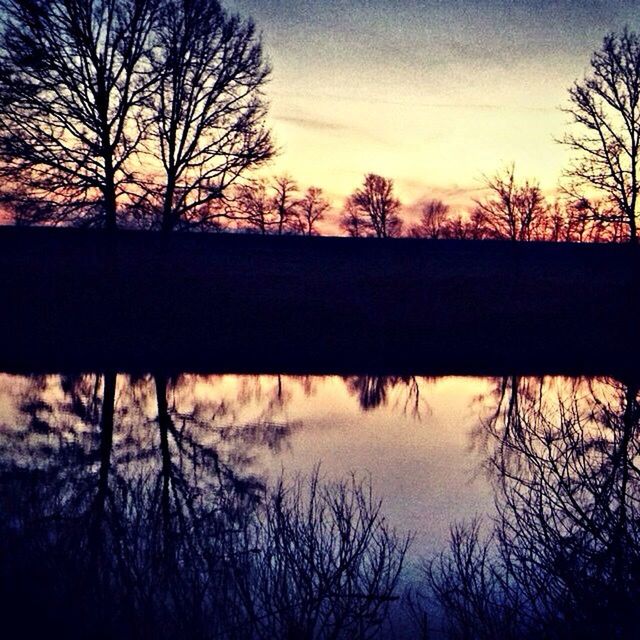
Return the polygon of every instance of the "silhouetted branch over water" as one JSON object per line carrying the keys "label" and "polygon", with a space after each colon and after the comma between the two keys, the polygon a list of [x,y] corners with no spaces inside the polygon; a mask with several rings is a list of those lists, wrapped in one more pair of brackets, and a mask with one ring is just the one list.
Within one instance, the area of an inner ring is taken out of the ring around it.
{"label": "silhouetted branch over water", "polygon": [[474,523],[453,527],[449,551],[427,566],[427,580],[443,609],[451,637],[480,638],[513,638],[634,637],[636,630],[635,613],[640,602],[640,539],[638,521],[640,479],[636,462],[640,453],[639,427],[640,409],[637,383],[624,384],[612,380],[566,381],[555,389],[549,380],[521,381],[515,378],[502,387],[500,406],[482,426],[486,433],[487,468],[494,481],[497,514],[493,526]]}
{"label": "silhouetted branch over water", "polygon": [[110,375],[34,378],[26,388],[15,422],[0,426],[0,586],[4,631],[30,638],[39,636],[79,638],[95,635],[97,627],[101,638],[182,637],[217,638],[373,638],[387,617],[389,604],[397,598],[396,590],[408,543],[388,526],[368,482],[354,477],[345,482],[326,482],[317,468],[309,477],[279,482],[272,488],[247,472],[243,447],[259,448],[270,441],[254,430],[205,418],[208,408],[193,402],[188,410],[171,400],[182,384],[160,376],[135,378]]}

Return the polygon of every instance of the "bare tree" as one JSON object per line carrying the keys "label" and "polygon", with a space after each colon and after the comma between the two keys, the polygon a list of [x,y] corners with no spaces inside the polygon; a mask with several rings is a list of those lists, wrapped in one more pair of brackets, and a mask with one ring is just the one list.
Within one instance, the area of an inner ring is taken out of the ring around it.
{"label": "bare tree", "polygon": [[341,229],[351,237],[365,237],[373,235],[370,220],[367,214],[356,205],[351,196],[346,200],[344,208],[340,216],[339,224]]}
{"label": "bare tree", "polygon": [[330,207],[330,203],[323,197],[323,193],[321,189],[316,187],[310,187],[306,192],[302,199],[298,200],[298,227],[301,234],[310,236],[319,234],[316,229],[316,223],[324,219],[325,214]]}
{"label": "bare tree", "polygon": [[[393,196],[393,180],[369,173],[365,178],[362,188],[358,189],[350,196],[346,209],[350,210],[349,215],[352,219],[362,213],[369,218],[368,222],[375,235],[380,238],[400,236],[402,228],[402,222],[398,215],[401,205],[399,200]],[[354,231],[357,225],[353,225]]]}
{"label": "bare tree", "polygon": [[0,49],[0,175],[4,178],[3,195],[20,223],[41,221],[117,227],[118,220],[146,227],[215,227],[228,212],[221,202],[224,192],[245,170],[265,162],[275,152],[264,119],[266,107],[261,91],[269,73],[253,23],[225,12],[216,0],[2,0],[2,45]]}
{"label": "bare tree", "polygon": [[435,239],[444,237],[444,230],[449,212],[449,206],[440,200],[426,200],[421,207],[421,215],[419,223],[411,228],[409,232],[410,236],[418,238],[428,238]]}
{"label": "bare tree", "polygon": [[374,637],[385,619],[391,602],[396,598],[396,588],[410,539],[398,536],[386,523],[381,510],[381,503],[373,497],[370,484],[352,477],[351,481],[322,485],[317,469],[307,481],[299,480],[287,488],[281,483],[266,497],[263,512],[244,541],[245,549],[236,549],[236,557],[241,563],[235,569],[240,599],[246,612],[244,617],[252,623],[253,637],[267,640],[273,638],[337,639]]}
{"label": "bare tree", "polygon": [[251,182],[239,185],[235,191],[235,195],[231,207],[231,215],[241,226],[264,235],[270,233],[272,222],[271,199],[268,194],[266,180],[258,179]]}
{"label": "bare tree", "polygon": [[517,184],[515,176],[515,168],[513,164],[502,172],[498,172],[494,177],[486,179],[486,185],[493,195],[482,201],[476,201],[476,206],[474,214],[477,220],[482,220],[490,235],[496,238],[517,241],[535,240],[546,215],[546,206],[544,198],[537,184],[532,184],[527,181],[523,184]]}
{"label": "bare tree", "polygon": [[637,569],[640,558],[640,532],[638,518],[640,479],[637,465],[640,407],[637,382],[628,385],[612,380],[576,380],[572,381],[520,380],[514,377],[504,381],[500,388],[498,407],[482,425],[488,454],[487,465],[493,476],[497,511],[492,535],[483,536],[477,525],[453,528],[450,551],[429,566],[428,579],[449,620],[453,637],[476,638],[513,637],[569,638],[634,637],[637,625],[635,613],[640,599],[640,582]]}
{"label": "bare tree", "polygon": [[[25,389],[12,387],[16,413],[11,419],[26,427],[17,431],[0,423],[0,594],[7,596],[7,585],[26,585],[3,602],[19,605],[4,623],[20,619],[25,637],[91,637],[99,624],[102,638],[139,638],[141,629],[155,638],[238,638],[238,603],[232,571],[243,530],[257,515],[254,508],[265,493],[260,476],[249,471],[256,453],[289,437],[289,426],[263,421],[237,424],[214,397],[196,401],[185,389],[193,379],[188,376],[172,381],[161,376],[132,378],[110,374],[95,376],[42,376],[28,381]],[[36,601],[30,620],[25,621],[20,596]],[[50,615],[59,609],[72,612],[64,616]]]}
{"label": "bare tree", "polygon": [[235,192],[235,196],[229,207],[229,216],[236,220],[240,227],[255,230],[262,234],[275,234],[280,235],[299,232],[300,223],[299,218],[299,204],[297,184],[287,176],[278,176],[269,181],[263,178],[259,178],[238,186]]}
{"label": "bare tree", "polygon": [[474,239],[476,240],[489,238],[491,234],[486,222],[484,215],[476,209],[477,210],[472,211],[468,220],[463,221],[463,237],[466,239]]}
{"label": "bare tree", "polygon": [[[495,560],[496,537],[484,532],[481,520],[475,519],[468,523],[452,525],[450,533],[449,549],[433,560],[424,564],[424,568],[429,587],[442,610],[446,631],[445,638],[476,640],[492,640],[497,637],[515,640],[522,637],[522,619],[524,607],[518,598],[510,598],[513,594],[510,588],[514,579],[509,566],[498,565]],[[424,593],[412,598],[414,607],[424,614],[422,628],[425,637],[430,637],[431,630],[424,600]]]}
{"label": "bare tree", "polygon": [[608,208],[598,201],[590,201],[584,197],[579,199],[557,200],[549,209],[543,239],[555,242],[619,242],[625,235],[625,230],[620,221],[608,221],[610,212],[606,212]]}
{"label": "bare tree", "polygon": [[273,155],[274,149],[269,132],[264,123],[267,106],[261,92],[271,70],[263,59],[260,39],[256,35],[254,22],[226,13],[216,0],[164,0],[157,29],[153,72],[158,76],[158,87],[154,94],[150,115],[152,123],[149,149],[162,166],[163,173],[158,190],[162,218],[161,227],[165,232],[177,226],[206,226],[207,222],[225,215],[225,207],[208,206],[221,199],[226,189],[247,169],[262,164]]}
{"label": "bare tree", "polygon": [[[15,378],[0,380],[6,398],[11,387],[11,425],[0,422],[0,585],[5,625],[22,629],[25,637],[92,637],[98,625],[104,638],[139,638],[141,629],[154,638],[371,638],[384,621],[387,609],[395,598],[408,540],[394,533],[367,481],[322,482],[317,472],[307,481],[280,482],[273,491],[265,488],[261,476],[251,471],[261,450],[277,450],[295,426],[264,420],[238,424],[225,400],[214,395],[194,401],[193,390],[200,377],[181,376],[173,381],[161,375],[133,378],[112,374],[104,376],[39,376],[16,386]],[[24,597],[32,614],[24,618]]]}
{"label": "bare tree", "polygon": [[591,73],[580,82],[576,82],[569,91],[570,106],[565,110],[571,116],[577,132],[566,135],[563,142],[575,152],[575,161],[566,174],[574,180],[576,190],[585,187],[594,188],[603,193],[615,206],[619,217],[628,225],[631,243],[637,244],[637,206],[640,187],[638,180],[638,163],[640,156],[640,40],[635,33],[626,29],[620,34],[611,33],[605,37],[601,49],[591,57]]}
{"label": "bare tree", "polygon": [[138,149],[143,133],[141,110],[153,83],[149,70],[149,52],[158,0],[1,0],[0,7],[2,30],[0,56],[0,171],[5,202],[19,209],[23,220],[32,212],[36,221],[44,217],[56,223],[70,222],[115,229],[118,202],[124,197],[134,177],[129,161]]}
{"label": "bare tree", "polygon": [[461,215],[456,215],[458,216],[448,219],[441,229],[442,238],[453,239],[472,239],[470,232],[470,221]]}
{"label": "bare tree", "polygon": [[292,231],[295,227],[298,211],[298,186],[289,176],[285,175],[273,178],[272,189],[274,193],[272,199],[272,207],[274,222],[274,226],[278,235],[282,235],[287,232]]}

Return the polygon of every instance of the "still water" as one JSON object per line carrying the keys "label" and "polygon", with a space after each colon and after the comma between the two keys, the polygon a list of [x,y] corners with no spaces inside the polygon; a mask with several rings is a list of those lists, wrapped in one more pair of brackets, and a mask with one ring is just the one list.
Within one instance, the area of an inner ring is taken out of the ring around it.
{"label": "still water", "polygon": [[[637,601],[640,581],[638,479],[638,388],[612,379],[330,376],[136,375],[102,373],[78,375],[0,375],[0,507],[2,511],[2,594],[11,621],[27,635],[47,632],[72,637],[223,637],[235,638],[470,637],[568,637],[581,631],[627,637],[626,617]],[[614,613],[607,617],[593,604],[597,601]]]}
{"label": "still water", "polygon": [[[398,529],[416,534],[414,546],[431,550],[444,544],[452,521],[489,510],[493,497],[481,470],[481,457],[474,451],[471,437],[476,422],[491,405],[497,382],[472,378],[446,378],[440,379],[367,377],[209,376],[184,375],[167,385],[168,412],[187,437],[194,438],[199,445],[215,448],[235,472],[256,482],[273,483],[279,475],[310,474],[318,464],[327,479],[340,479],[353,473],[371,478],[374,491],[383,501],[386,515]],[[0,378],[0,416],[5,456],[11,455],[10,439],[21,438],[22,447],[45,441],[53,448],[75,439],[87,438],[99,428],[103,376],[88,375],[77,378],[54,376],[33,378],[6,375]],[[153,376],[131,377],[119,374],[116,385],[114,439],[115,461],[118,465],[117,449],[128,439],[135,440],[140,460],[150,461],[160,442],[155,423],[158,417],[157,392]],[[44,464],[33,450],[29,463]]]}

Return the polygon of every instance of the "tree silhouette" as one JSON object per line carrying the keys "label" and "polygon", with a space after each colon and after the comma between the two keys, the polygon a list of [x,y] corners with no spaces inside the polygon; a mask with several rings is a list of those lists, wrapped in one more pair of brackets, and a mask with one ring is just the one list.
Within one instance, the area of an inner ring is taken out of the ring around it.
{"label": "tree silhouette", "polygon": [[509,239],[515,241],[525,241],[535,239],[540,236],[546,213],[546,205],[538,184],[532,184],[527,181],[523,184],[518,184],[515,177],[515,166],[511,165],[502,172],[498,172],[494,177],[486,179],[486,185],[492,195],[483,201],[476,201],[475,217],[486,227],[489,236],[500,239]]}
{"label": "tree silhouette", "polygon": [[244,424],[234,422],[224,399],[207,396],[195,400],[193,391],[202,379],[188,375],[171,379],[163,375],[132,377],[110,373],[102,376],[40,376],[21,380],[6,375],[0,384],[11,389],[16,409],[0,427],[0,584],[4,628],[24,637],[138,638],[142,635],[168,640],[172,638],[370,638],[384,622],[390,602],[394,601],[408,541],[392,531],[367,480],[325,483],[316,470],[309,478],[277,483],[271,490],[250,470],[256,454],[266,448],[277,449],[294,426],[265,420]]}
{"label": "tree silhouette", "polygon": [[357,206],[351,198],[347,198],[342,212],[340,217],[339,224],[341,230],[351,237],[357,238],[371,236],[372,232],[370,221],[367,214]]}
{"label": "tree silhouette", "polygon": [[582,198],[569,198],[555,201],[549,208],[544,230],[543,239],[555,242],[621,242],[627,235],[626,226],[611,209],[611,205],[604,202]]}
{"label": "tree silhouette", "polygon": [[288,175],[284,175],[273,178],[272,185],[273,194],[272,199],[272,207],[275,231],[279,236],[295,228],[298,211],[298,201],[297,196],[298,190],[298,186]]}
{"label": "tree silhouette", "polygon": [[267,191],[268,185],[264,179],[258,179],[245,184],[239,185],[235,192],[231,208],[231,216],[242,226],[263,235],[270,233],[273,222],[272,217],[272,201]]}
{"label": "tree silhouette", "polygon": [[153,22],[159,3],[154,0],[2,0],[0,7],[2,30],[0,49],[0,171],[5,201],[17,209],[22,219],[44,217],[55,223],[69,222],[115,229],[118,204],[134,179],[130,160],[139,148],[143,133],[142,108],[154,83],[148,72]]}
{"label": "tree silhouette", "polygon": [[440,200],[426,200],[421,207],[421,216],[419,222],[410,229],[409,236],[417,238],[427,238],[434,239],[446,237],[447,217],[449,213],[449,206]]}
{"label": "tree silhouette", "polygon": [[207,206],[220,199],[225,191],[246,169],[260,165],[272,156],[274,151],[269,132],[264,125],[266,106],[261,90],[270,72],[262,57],[261,44],[252,22],[226,13],[216,0],[164,0],[158,20],[153,62],[153,69],[159,83],[153,94],[150,114],[151,122],[149,146],[163,170],[159,193],[162,215],[161,228],[166,231],[178,226],[206,226],[207,222],[224,215],[224,208]]}
{"label": "tree silhouette", "polygon": [[480,426],[496,497],[495,525],[487,532],[477,522],[453,527],[450,549],[427,568],[428,579],[447,616],[452,637],[485,638],[499,637],[590,638],[612,637],[631,638],[636,634],[636,612],[640,597],[640,532],[639,523],[640,479],[638,470],[640,407],[637,382],[624,384],[614,380],[558,380],[507,378],[498,385],[497,406]]}
{"label": "tree silhouette", "polygon": [[386,523],[381,510],[382,503],[374,498],[370,484],[353,476],[349,481],[323,484],[317,468],[307,479],[298,478],[289,486],[279,483],[265,502],[263,512],[244,540],[244,548],[237,555],[241,569],[236,571],[241,602],[252,625],[252,637],[267,640],[274,638],[336,639],[376,637],[387,616],[390,603],[397,598],[395,594],[410,538],[398,536]]}
{"label": "tree silhouette", "polygon": [[402,230],[402,222],[398,215],[401,205],[399,200],[393,196],[393,180],[369,173],[365,178],[362,188],[356,190],[348,199],[343,216],[342,227],[355,237],[373,234],[379,238],[394,237],[399,236]]}
{"label": "tree silhouette", "polygon": [[270,180],[259,178],[238,186],[229,205],[229,217],[235,220],[239,227],[265,234],[284,235],[288,234],[317,235],[315,224],[323,218],[329,204],[322,196],[322,191],[315,187],[309,188],[303,197],[299,197],[298,184],[287,175],[274,177]]}
{"label": "tree silhouette", "polygon": [[307,236],[318,235],[316,227],[316,223],[324,219],[325,214],[330,207],[330,203],[323,197],[323,193],[321,189],[316,187],[310,187],[302,198],[298,201],[297,212],[297,226],[300,233]]}
{"label": "tree silhouette", "polygon": [[592,55],[590,73],[581,81],[576,82],[569,91],[570,106],[565,110],[572,118],[576,133],[566,134],[562,142],[575,152],[575,161],[566,174],[574,181],[573,191],[586,187],[603,192],[615,207],[617,219],[622,219],[628,227],[631,243],[637,243],[637,208],[640,185],[638,181],[638,163],[640,156],[640,42],[636,33],[625,29],[621,34],[611,33],[605,37],[601,49]]}
{"label": "tree silhouette", "polygon": [[3,179],[2,196],[20,223],[41,221],[116,228],[119,222],[169,230],[176,227],[213,227],[227,212],[219,203],[226,189],[247,169],[265,162],[274,153],[269,132],[264,125],[266,106],[261,91],[269,73],[253,23],[225,12],[215,0],[1,0],[0,87],[0,175]]}

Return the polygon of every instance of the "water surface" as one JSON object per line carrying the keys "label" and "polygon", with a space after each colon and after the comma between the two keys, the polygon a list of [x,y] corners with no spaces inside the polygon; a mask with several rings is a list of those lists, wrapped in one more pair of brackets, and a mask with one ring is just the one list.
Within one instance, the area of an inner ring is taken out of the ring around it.
{"label": "water surface", "polygon": [[[336,511],[319,511],[320,538],[333,540],[323,553],[326,558],[363,522],[361,514],[375,512],[375,532],[356,568],[331,586],[332,607],[321,605],[307,637],[326,637],[319,629],[334,626],[339,633],[408,637],[416,632],[406,593],[426,591],[425,563],[439,561],[439,583],[420,611],[427,612],[432,633],[456,635],[466,625],[512,625],[516,637],[526,625],[546,625],[567,598],[584,614],[601,590],[614,588],[626,606],[635,601],[638,482],[638,387],[607,378],[495,377],[204,375],[133,375],[109,372],[77,375],[0,375],[0,507],[3,512],[3,594],[35,601],[58,589],[58,595],[37,605],[43,622],[78,638],[102,616],[105,636],[143,637],[161,621],[165,636],[260,637],[302,634],[300,584],[287,582],[313,554],[314,546],[291,552],[309,534],[309,479],[328,489],[329,500],[347,495]],[[377,552],[385,547],[383,581],[390,591],[378,593],[375,612],[365,608],[351,620],[336,615],[336,603],[360,593]],[[464,582],[460,564],[448,562],[463,550],[473,576],[486,575],[492,591],[478,594]],[[510,551],[528,548],[542,568],[531,574],[532,558],[506,561],[505,539]],[[323,583],[319,567],[305,564],[301,573],[317,591]],[[69,606],[70,596],[88,595],[83,616]],[[278,490],[293,496],[292,510],[279,513]],[[287,617],[265,595],[290,598]],[[491,581],[516,567],[510,589]],[[538,578],[554,596],[525,592]],[[516,597],[524,617],[503,617]],[[293,556],[285,574],[272,573],[288,552]],[[566,551],[577,574],[557,568]],[[270,556],[258,541],[286,545]],[[161,615],[147,600],[169,598]],[[475,601],[507,603],[478,612]],[[353,508],[351,525],[333,524]],[[592,591],[582,589],[585,572],[592,578]],[[486,542],[493,526],[499,545]],[[610,629],[608,618],[602,617],[602,633]],[[259,629],[258,619],[277,625]],[[447,598],[436,592],[445,583]],[[404,541],[412,539],[403,559]],[[535,608],[548,597],[541,613]]]}

